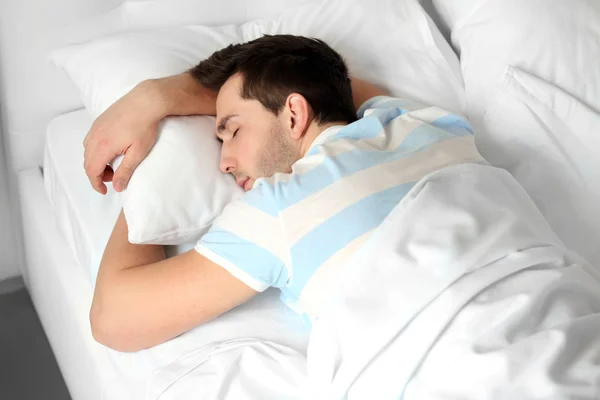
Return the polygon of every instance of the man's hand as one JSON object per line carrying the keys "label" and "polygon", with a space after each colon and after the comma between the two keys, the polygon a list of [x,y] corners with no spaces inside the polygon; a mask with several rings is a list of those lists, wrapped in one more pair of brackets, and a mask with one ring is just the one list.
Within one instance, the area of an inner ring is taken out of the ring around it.
{"label": "man's hand", "polygon": [[[119,192],[125,189],[134,170],[146,156],[155,142],[158,134],[158,125],[163,116],[159,106],[152,103],[158,100],[147,82],[143,82],[115,103],[95,120],[83,143],[85,148],[84,159],[84,167],[89,180],[94,189],[103,195],[108,191],[104,182],[112,181],[115,189]],[[114,173],[107,164],[119,155],[126,155],[119,167]]]}
{"label": "man's hand", "polygon": [[[83,143],[85,148],[84,159],[84,168],[93,188],[101,194],[106,194],[107,188],[104,182],[112,181],[114,189],[119,192],[125,189],[135,169],[147,155],[156,141],[158,134],[158,126],[161,120],[170,115],[216,115],[216,93],[205,88],[187,71],[179,75],[153,80],[147,80],[138,85],[99,116],[93,124]],[[125,155],[123,161],[114,173],[107,164],[119,155]]]}

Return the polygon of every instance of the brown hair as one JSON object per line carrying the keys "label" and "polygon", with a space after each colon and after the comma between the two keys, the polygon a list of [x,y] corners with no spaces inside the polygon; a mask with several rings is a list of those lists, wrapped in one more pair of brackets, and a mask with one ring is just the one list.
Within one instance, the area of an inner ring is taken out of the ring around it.
{"label": "brown hair", "polygon": [[243,76],[242,99],[257,99],[264,107],[276,115],[282,109],[289,94],[298,93],[305,97],[312,109],[317,123],[343,122],[350,123],[356,120],[356,112],[353,102],[351,84],[347,67],[342,57],[322,40],[292,35],[266,35],[246,43],[230,45],[216,52],[190,70],[191,74],[208,89],[218,91],[228,79],[238,72]]}

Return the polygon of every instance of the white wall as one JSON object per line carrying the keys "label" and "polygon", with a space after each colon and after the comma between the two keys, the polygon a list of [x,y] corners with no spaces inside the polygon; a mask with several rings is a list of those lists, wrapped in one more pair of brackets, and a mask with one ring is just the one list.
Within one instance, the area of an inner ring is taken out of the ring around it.
{"label": "white wall", "polygon": [[7,173],[7,163],[5,149],[0,131],[0,280],[14,276],[21,275],[18,264],[19,256],[19,251],[17,247],[16,231],[12,220],[14,216],[14,222],[18,222],[15,214],[11,213],[8,176]]}

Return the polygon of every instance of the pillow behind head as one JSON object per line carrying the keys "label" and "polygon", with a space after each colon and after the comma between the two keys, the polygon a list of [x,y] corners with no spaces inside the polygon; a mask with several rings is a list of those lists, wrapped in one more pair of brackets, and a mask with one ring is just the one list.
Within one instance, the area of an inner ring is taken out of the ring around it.
{"label": "pillow behind head", "polygon": [[536,76],[570,94],[591,108],[600,110],[600,69],[597,64],[600,57],[600,33],[598,29],[600,18],[600,3],[596,0],[505,0],[501,1],[481,0],[433,0],[436,6],[452,30],[451,34],[454,45],[460,51],[462,68],[469,105],[469,116],[476,125],[482,122],[486,111],[503,91],[502,83],[506,67],[514,67]]}
{"label": "pillow behind head", "polygon": [[277,17],[245,23],[241,28],[244,41],[252,40],[266,34],[293,34],[319,38],[326,42],[343,56],[352,74],[369,82],[388,89],[393,96],[407,98],[427,104],[435,105],[459,114],[464,114],[464,91],[458,58],[417,0],[334,0],[324,2],[320,1],[285,11]]}
{"label": "pillow behind head", "polygon": [[[203,116],[166,118],[160,125],[158,140],[147,157],[138,167],[132,176],[127,189],[121,195],[124,213],[129,226],[129,242],[135,243],[176,245],[197,241],[215,218],[229,202],[241,195],[242,191],[231,177],[223,174],[218,170],[220,149],[214,135],[215,122],[213,117]],[[194,26],[112,36],[89,43],[62,48],[54,52],[52,58],[56,65],[65,69],[79,90],[84,104],[95,118],[141,81],[181,73],[219,49],[242,40],[235,26],[216,28]],[[115,168],[120,163],[116,159]]]}

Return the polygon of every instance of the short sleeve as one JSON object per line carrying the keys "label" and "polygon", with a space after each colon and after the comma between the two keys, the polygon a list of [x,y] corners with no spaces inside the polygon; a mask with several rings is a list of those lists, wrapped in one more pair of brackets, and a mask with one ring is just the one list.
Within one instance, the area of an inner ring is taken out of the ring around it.
{"label": "short sleeve", "polygon": [[273,202],[264,190],[254,189],[241,198],[228,205],[220,216],[216,219],[211,228],[199,241],[195,246],[195,250],[207,258],[224,268],[247,285],[257,291],[261,292],[272,286],[282,288],[287,284],[288,276],[285,261],[289,248],[285,242],[279,218],[275,208],[268,205]]}

